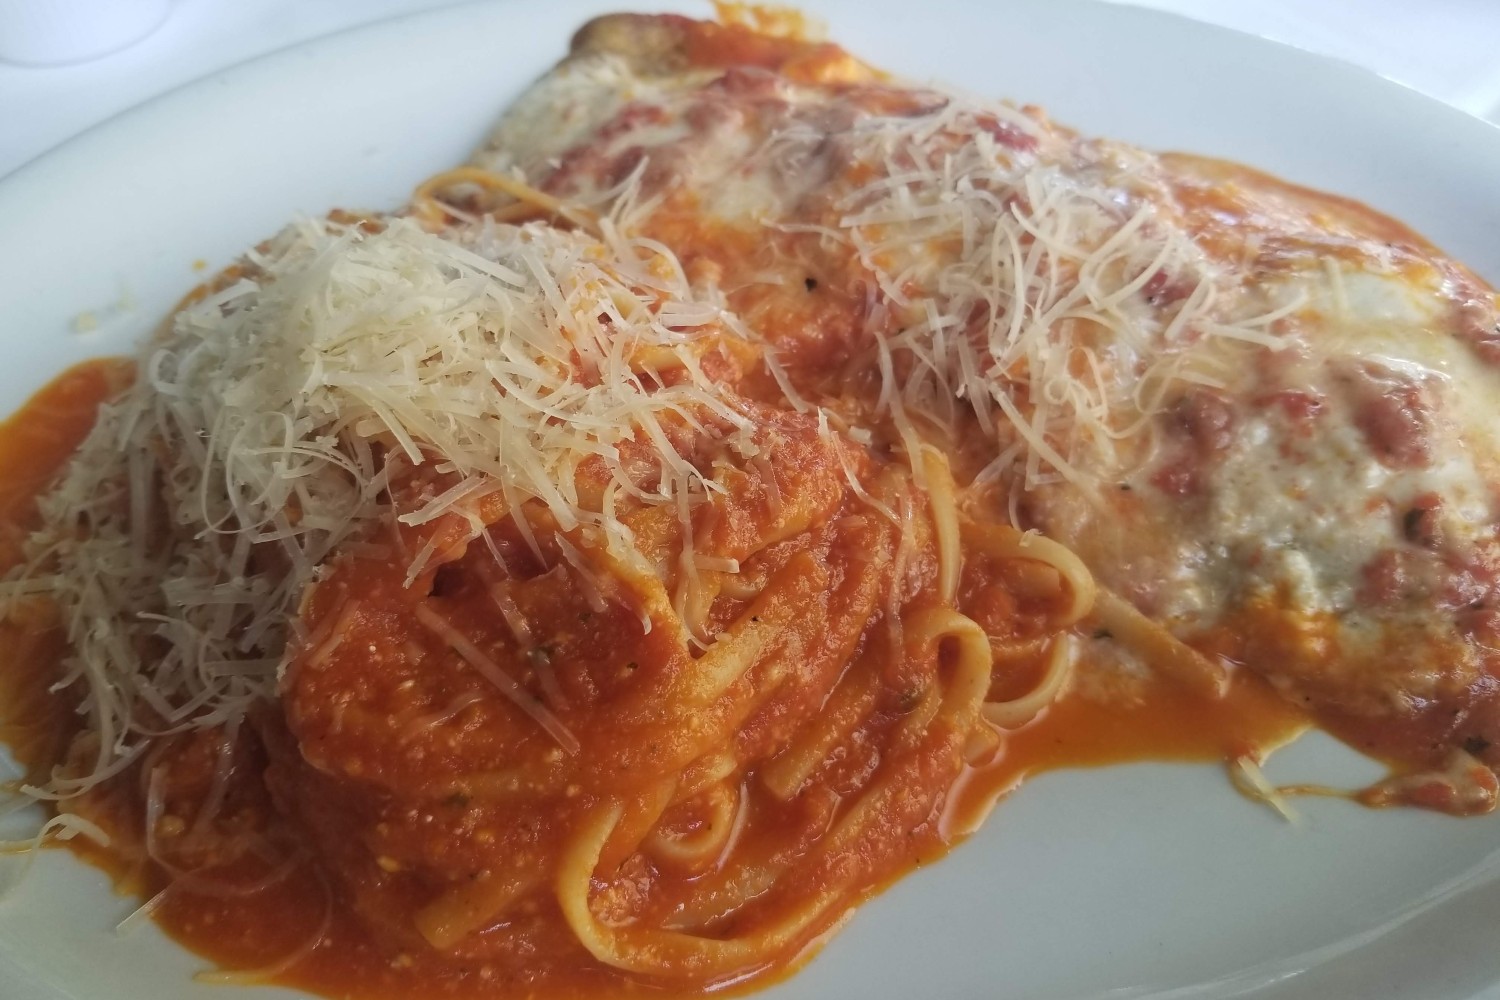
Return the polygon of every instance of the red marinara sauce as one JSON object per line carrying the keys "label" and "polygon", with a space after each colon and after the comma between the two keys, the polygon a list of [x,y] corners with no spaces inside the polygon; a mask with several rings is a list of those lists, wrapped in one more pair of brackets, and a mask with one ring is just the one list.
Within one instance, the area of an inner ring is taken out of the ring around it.
{"label": "red marinara sauce", "polygon": [[[259,887],[249,894],[171,893],[152,916],[171,937],[223,969],[260,970],[261,979],[330,996],[393,1000],[414,995],[482,998],[534,995],[515,971],[480,964],[456,967],[438,955],[389,954],[377,948],[356,918],[332,902],[325,880],[310,867],[277,878],[271,862],[241,855],[217,870],[227,884]],[[1167,680],[1138,680],[1124,690],[1078,684],[1026,728],[1005,735],[993,763],[967,769],[948,797],[946,829],[970,829],[999,798],[1033,776],[1054,769],[1147,760],[1221,761],[1256,747],[1277,744],[1306,726],[1306,718],[1248,672],[1240,672],[1223,699],[1208,702]],[[20,540],[36,520],[34,497],[55,475],[92,425],[99,404],[131,380],[129,362],[100,360],[83,363],[58,377],[0,427],[0,512],[7,565],[18,559]],[[68,705],[47,693],[65,647],[58,630],[14,621],[4,623],[6,647],[16,652],[0,670],[0,733],[26,766],[45,770],[66,744]],[[101,797],[90,814],[118,836],[107,851],[73,840],[77,854],[113,874],[123,890],[147,897],[169,883],[168,873],[143,858],[139,789],[128,782],[119,793]],[[229,794],[237,825],[276,837],[278,816],[262,780],[267,755],[255,736],[236,749],[235,783]],[[169,804],[201,794],[211,765],[209,740],[180,740],[164,759]],[[544,997],[663,995],[659,988],[632,983],[594,964],[581,964],[570,978],[550,977]],[[949,847],[934,836],[913,847],[908,868],[936,860]],[[327,927],[320,945],[286,969],[276,966]],[[272,734],[281,730],[275,706],[269,706],[260,730]],[[783,975],[795,969],[811,952],[788,957]],[[557,948],[576,948],[559,922]]]}

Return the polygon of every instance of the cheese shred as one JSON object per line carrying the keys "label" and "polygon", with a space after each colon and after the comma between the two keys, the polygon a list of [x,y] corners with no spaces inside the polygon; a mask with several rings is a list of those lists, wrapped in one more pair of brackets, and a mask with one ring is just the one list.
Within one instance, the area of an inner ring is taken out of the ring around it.
{"label": "cheese shred", "polygon": [[1026,490],[1063,480],[1089,496],[1150,450],[1123,446],[1145,430],[1170,402],[1171,385],[1215,385],[1247,350],[1284,346],[1273,324],[1305,306],[1300,300],[1256,306],[1229,271],[1209,258],[1153,186],[1152,160],[1114,146],[1076,141],[1003,104],[947,94],[932,111],[901,118],[876,116],[853,125],[850,156],[871,179],[841,197],[836,225],[870,279],[865,326],[874,341],[871,362],[881,376],[880,412],[891,420],[909,456],[921,446],[914,420],[955,432],[958,403],[971,410],[983,428],[1021,443],[1011,478]]}
{"label": "cheese shred", "polygon": [[[613,235],[607,245],[581,233],[487,222],[435,235],[406,219],[362,224],[301,220],[248,256],[235,277],[182,309],[139,359],[137,383],[101,409],[97,424],[59,480],[39,501],[45,526],[27,542],[27,561],[9,577],[9,595],[48,594],[60,611],[71,650],[59,688],[80,691],[87,752],[28,795],[58,801],[83,792],[123,767],[161,734],[231,723],[272,692],[289,646],[326,659],[342,635],[293,636],[292,620],[307,588],[342,546],[386,543],[402,478],[420,470],[438,483],[400,521],[416,526],[453,513],[470,518],[478,498],[500,491],[509,510],[537,504],[565,529],[592,524],[606,540],[630,538],[616,518],[615,497],[685,511],[717,487],[678,451],[673,429],[712,425],[733,434],[751,427],[700,369],[705,342],[738,334],[715,322],[715,307],[696,303],[677,263],[662,245]],[[423,621],[567,749],[577,748],[577,739],[445,622]],[[671,377],[636,370],[642,356],[674,361]],[[410,568],[412,579],[442,552],[419,550]]]}

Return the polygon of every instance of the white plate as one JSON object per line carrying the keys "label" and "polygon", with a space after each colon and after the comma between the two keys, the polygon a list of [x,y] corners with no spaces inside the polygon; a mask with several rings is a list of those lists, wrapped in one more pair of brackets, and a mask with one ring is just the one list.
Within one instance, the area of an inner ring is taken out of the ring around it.
{"label": "white plate", "polygon": [[[1459,820],[1411,811],[1376,813],[1336,801],[1307,801],[1303,825],[1289,826],[1235,795],[1216,767],[1145,765],[1043,776],[1003,803],[983,830],[941,863],[913,874],[866,906],[815,962],[766,998],[1030,998],[1179,996],[1470,998],[1500,982],[1500,885],[1488,877],[1500,820]],[[560,55],[573,28],[617,0],[479,4],[417,15],[302,45],[192,84],[93,130],[0,182],[0,408],[9,409],[70,361],[128,349],[193,281],[195,258],[217,267],[300,211],[318,215],[335,206],[393,208],[423,176],[459,161],[516,92]],[[1060,121],[1155,148],[1189,150],[1253,163],[1290,179],[1354,196],[1400,217],[1493,280],[1500,276],[1500,131],[1350,66],[1168,15],[1091,3],[826,0],[812,5],[848,48],[896,71],[1047,106]],[[0,910],[0,994],[11,1000],[232,1000],[230,992],[189,982],[200,962],[146,927],[117,938],[111,927],[133,904],[112,894],[103,876],[52,851]],[[1273,776],[1367,780],[1376,770],[1324,738],[1311,738],[1273,763]],[[70,333],[71,320],[89,310],[103,321],[98,333]],[[247,990],[236,997],[291,997],[285,991]]]}

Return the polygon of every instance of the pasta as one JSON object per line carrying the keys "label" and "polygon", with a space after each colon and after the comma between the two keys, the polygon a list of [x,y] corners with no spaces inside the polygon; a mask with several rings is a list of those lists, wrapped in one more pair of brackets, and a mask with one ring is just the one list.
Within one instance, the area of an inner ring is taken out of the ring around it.
{"label": "pasta", "polygon": [[[409,310],[472,310],[479,284],[496,281],[504,329],[444,313],[421,324],[458,323],[428,375],[429,408],[404,416],[374,370],[339,375],[330,345],[387,336],[390,352],[410,334],[316,319],[276,356],[298,386],[318,381],[331,399],[298,399],[254,452],[244,446],[272,414],[256,397],[202,429],[210,454],[156,474],[184,480],[183,501],[142,499],[131,463],[74,463],[58,490],[120,491],[90,510],[90,532],[65,550],[54,526],[30,542],[32,572],[67,573],[144,543],[142,523],[167,514],[175,541],[170,592],[187,595],[198,561],[228,557],[255,620],[203,591],[191,631],[150,593],[135,599],[137,650],[152,643],[200,673],[226,663],[203,656],[206,639],[240,652],[233,676],[246,683],[270,669],[275,711],[237,703],[238,687],[178,686],[145,653],[93,667],[91,715],[69,754],[37,789],[127,846],[144,823],[138,849],[165,879],[151,912],[202,892],[243,898],[315,872],[329,906],[347,907],[379,946],[425,970],[468,959],[503,963],[527,935],[552,941],[527,972],[545,982],[581,960],[664,981],[710,985],[787,961],[858,899],[902,867],[913,838],[940,845],[932,818],[988,728],[987,711],[1014,727],[1045,711],[1064,683],[1072,649],[1063,635],[1093,604],[1093,581],[1066,549],[963,513],[943,451],[885,458],[831,427],[827,414],[777,407],[740,393],[746,352],[763,349],[718,318],[682,336],[653,317],[694,303],[635,283],[673,263],[657,250],[487,220],[460,234],[430,215],[431,238],[399,219],[305,225],[251,258],[256,288],[186,306],[140,367],[149,372],[94,426],[82,452],[135,432],[148,452],[192,439],[165,381],[226,334],[210,327],[227,314],[284,331],[310,296],[334,309],[375,264],[398,274]],[[990,635],[965,612],[965,593],[1004,588],[965,560],[967,549],[1049,570],[1050,578],[1008,598],[1031,610],[1033,655],[996,662]],[[467,350],[485,350],[524,379],[502,386],[527,406],[467,433]],[[253,458],[308,455],[297,490],[273,501]],[[510,435],[545,472],[485,471],[488,435]],[[987,707],[994,673],[1024,670],[1046,660],[1038,690]],[[275,977],[318,949],[314,940],[261,967]],[[90,595],[62,590],[57,599],[79,629]],[[421,268],[460,277],[419,302]],[[237,474],[229,508],[216,511],[202,492]],[[596,389],[578,389],[584,352],[597,346]],[[568,419],[561,441],[547,440],[546,426]],[[519,313],[534,307],[547,318],[529,327]]]}

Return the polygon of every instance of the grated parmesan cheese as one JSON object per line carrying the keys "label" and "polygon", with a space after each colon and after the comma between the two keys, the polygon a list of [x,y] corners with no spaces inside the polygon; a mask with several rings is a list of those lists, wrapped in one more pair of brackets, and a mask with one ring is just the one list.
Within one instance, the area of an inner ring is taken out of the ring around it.
{"label": "grated parmesan cheese", "polygon": [[[1306,305],[1296,298],[1255,311],[1238,292],[1237,277],[1211,260],[1163,205],[1149,194],[1148,163],[1116,162],[1118,151],[1053,133],[1011,107],[952,94],[934,111],[902,118],[876,115],[853,124],[848,156],[870,180],[841,196],[836,229],[875,284],[866,310],[873,360],[883,382],[877,410],[890,419],[909,456],[919,454],[921,422],[954,431],[960,403],[991,433],[1008,427],[1021,446],[1007,475],[1026,490],[1062,479],[1088,497],[1130,462],[1121,444],[1141,433],[1161,411],[1172,383],[1221,384],[1245,350],[1284,346],[1272,324]],[[1147,291],[1153,284],[1182,290],[1177,301],[1158,303]]]}
{"label": "grated parmesan cheese", "polygon": [[[443,476],[443,488],[400,517],[413,526],[452,512],[470,515],[476,499],[500,490],[510,507],[538,501],[560,526],[597,525],[606,540],[629,540],[615,516],[615,498],[685,510],[717,487],[674,447],[665,428],[710,420],[732,433],[750,426],[703,374],[698,363],[705,338],[725,335],[716,304],[693,299],[669,250],[611,233],[607,246],[581,235],[548,228],[485,224],[436,236],[398,218],[375,230],[325,221],[300,221],[248,257],[243,276],[179,311],[163,337],[145,347],[134,387],[110,404],[60,480],[40,501],[45,526],[28,541],[28,563],[10,577],[11,595],[48,592],[60,608],[72,650],[61,687],[80,684],[92,757],[28,793],[63,800],[118,772],[159,734],[237,721],[252,703],[272,694],[298,603],[326,560],[344,543],[369,544],[393,515],[388,490],[407,467],[427,465]],[[607,470],[603,504],[580,495],[579,470],[586,461]],[[440,620],[425,620],[489,677],[491,666],[456,642]],[[304,639],[322,656],[338,634]],[[423,549],[413,559],[412,576],[436,553]],[[672,359],[671,379],[654,373]]]}

